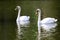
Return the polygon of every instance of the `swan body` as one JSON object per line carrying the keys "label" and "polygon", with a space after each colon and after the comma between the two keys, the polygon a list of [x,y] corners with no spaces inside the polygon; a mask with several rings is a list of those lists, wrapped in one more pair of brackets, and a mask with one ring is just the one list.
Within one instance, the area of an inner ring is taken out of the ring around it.
{"label": "swan body", "polygon": [[35,10],[37,11],[38,17],[38,23],[40,20],[40,23],[53,23],[57,22],[57,19],[49,17],[45,18],[42,20],[41,19],[41,10],[39,9]]}
{"label": "swan body", "polygon": [[21,16],[20,19],[22,21],[28,21],[30,17],[28,16]]}
{"label": "swan body", "polygon": [[20,17],[15,20],[17,21],[29,21],[30,17],[28,16],[20,16]]}
{"label": "swan body", "polygon": [[47,31],[51,31],[49,30],[56,28],[57,24],[58,23],[51,23],[49,24],[41,24],[42,28]]}
{"label": "swan body", "polygon": [[54,23],[58,20],[57,19],[49,17],[46,17],[48,18],[43,18],[45,19],[41,20],[41,23]]}
{"label": "swan body", "polygon": [[18,9],[18,15],[16,21],[20,22],[23,21],[29,21],[30,17],[31,16],[20,16],[21,8],[20,6],[16,6],[15,10]]}
{"label": "swan body", "polygon": [[20,25],[17,27],[29,27],[30,21],[17,21],[17,23],[16,21],[17,25]]}

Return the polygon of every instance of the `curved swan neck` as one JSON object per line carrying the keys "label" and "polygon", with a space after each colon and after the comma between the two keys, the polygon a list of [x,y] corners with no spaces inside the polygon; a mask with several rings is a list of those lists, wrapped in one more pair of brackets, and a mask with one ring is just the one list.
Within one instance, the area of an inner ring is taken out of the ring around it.
{"label": "curved swan neck", "polygon": [[38,21],[42,20],[41,19],[41,12],[38,12]]}
{"label": "curved swan neck", "polygon": [[22,9],[18,8],[18,17],[20,17],[20,14],[21,10]]}
{"label": "curved swan neck", "polygon": [[[40,8],[37,12],[38,16],[38,23],[37,21],[38,29],[38,37],[42,36],[40,35],[41,33],[41,23],[40,25],[41,17],[41,13]],[[39,38],[38,38],[39,40],[41,39]]]}

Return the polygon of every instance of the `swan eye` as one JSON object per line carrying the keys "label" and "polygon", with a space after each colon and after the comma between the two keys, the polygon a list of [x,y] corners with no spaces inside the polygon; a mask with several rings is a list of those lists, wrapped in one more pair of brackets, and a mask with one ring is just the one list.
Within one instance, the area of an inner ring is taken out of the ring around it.
{"label": "swan eye", "polygon": [[37,12],[39,12],[38,9]]}
{"label": "swan eye", "polygon": [[36,15],[38,15],[38,11],[36,11]]}

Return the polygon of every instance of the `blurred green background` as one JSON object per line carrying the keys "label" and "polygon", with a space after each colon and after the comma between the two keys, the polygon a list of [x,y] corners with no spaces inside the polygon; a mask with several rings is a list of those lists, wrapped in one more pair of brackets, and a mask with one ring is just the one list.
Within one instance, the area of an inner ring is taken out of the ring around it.
{"label": "blurred green background", "polygon": [[[59,19],[60,16],[59,13],[60,13],[60,1],[57,0],[55,1],[48,1],[46,0],[46,1],[0,1],[0,19],[1,21],[15,21],[18,13],[17,13],[17,10],[16,11],[14,10],[17,5],[21,6],[22,9],[22,11],[21,11],[21,15],[28,15],[31,16],[31,19],[33,21],[32,19],[33,19],[37,17],[34,17],[35,16],[35,12],[37,8],[40,8],[42,10],[42,19],[43,17],[48,17],[48,16],[54,17]],[[52,15],[51,15],[52,14]],[[34,15],[34,16],[33,15]],[[32,16],[33,16],[33,17]]]}

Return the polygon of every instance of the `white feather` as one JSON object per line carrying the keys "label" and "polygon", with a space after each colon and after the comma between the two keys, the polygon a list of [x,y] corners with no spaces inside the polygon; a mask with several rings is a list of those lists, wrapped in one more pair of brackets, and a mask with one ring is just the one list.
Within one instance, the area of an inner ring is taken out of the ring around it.
{"label": "white feather", "polygon": [[20,16],[21,8],[22,7],[18,6],[15,8],[15,10],[18,9],[18,15],[16,21],[29,21],[30,17],[31,16]]}
{"label": "white feather", "polygon": [[53,28],[55,28],[56,25],[53,23],[57,22],[57,19],[49,17],[45,18],[41,20],[41,10],[39,9],[35,10],[37,11],[38,17],[38,22],[37,20],[38,28],[39,30],[38,29],[39,33],[40,33],[39,29],[40,30],[41,25],[42,27],[42,28],[48,31],[49,30]]}
{"label": "white feather", "polygon": [[21,8],[20,6],[16,6],[15,10],[18,9],[18,15],[16,21],[17,24],[24,26],[30,23],[29,18],[30,20],[30,16],[20,16]]}

